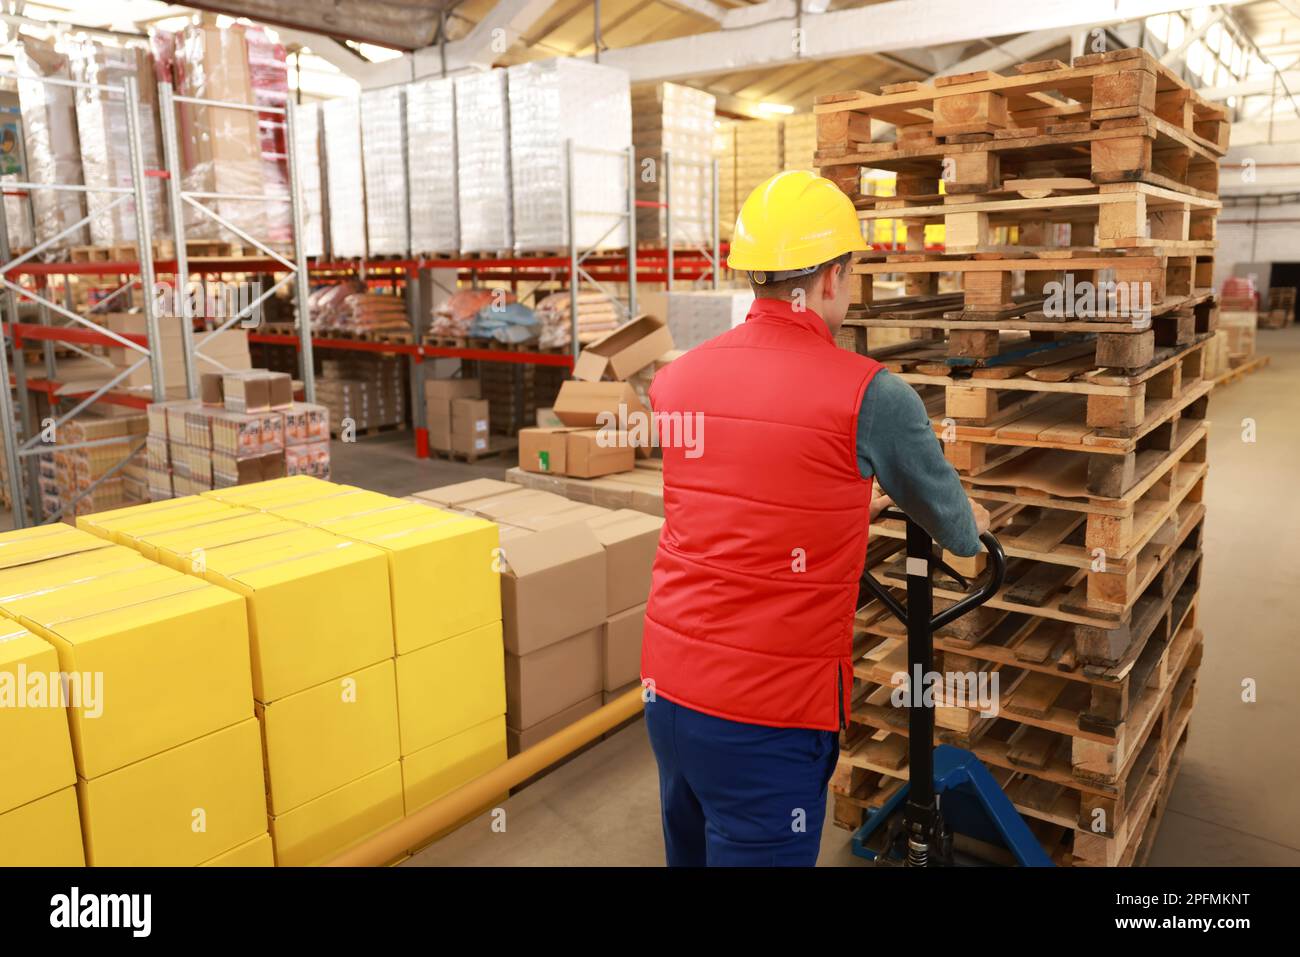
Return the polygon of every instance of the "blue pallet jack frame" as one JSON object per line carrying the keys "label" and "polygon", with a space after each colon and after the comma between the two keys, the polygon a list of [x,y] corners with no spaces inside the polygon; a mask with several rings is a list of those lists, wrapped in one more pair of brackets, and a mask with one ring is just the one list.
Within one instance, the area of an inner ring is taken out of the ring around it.
{"label": "blue pallet jack frame", "polygon": [[[934,706],[909,696],[909,782],[879,809],[873,810],[852,838],[853,852],[880,865],[953,866],[953,834],[961,834],[980,842],[1006,848],[1021,866],[1054,866],[1052,861],[985,766],[971,752],[949,745],[934,746]],[[861,595],[871,594],[907,627],[908,679],[933,673],[933,632],[993,598],[1005,579],[1006,556],[995,536],[986,532],[980,537],[989,555],[988,577],[981,587],[938,614],[933,613],[933,574],[936,568],[969,589],[967,581],[935,555],[930,534],[897,509],[887,509],[880,517],[904,520],[906,527],[906,609],[901,605],[888,588],[864,571]]]}

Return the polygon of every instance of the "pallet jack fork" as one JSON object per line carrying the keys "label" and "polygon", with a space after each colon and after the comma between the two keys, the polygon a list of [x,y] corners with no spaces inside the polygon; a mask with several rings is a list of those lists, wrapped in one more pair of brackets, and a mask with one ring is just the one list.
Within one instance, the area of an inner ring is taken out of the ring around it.
{"label": "pallet jack fork", "polygon": [[[909,688],[909,780],[886,804],[872,812],[853,837],[853,853],[881,864],[903,864],[920,867],[953,864],[953,829],[980,841],[1005,846],[1023,866],[1052,866],[1051,860],[986,767],[971,752],[947,744],[934,748],[934,703],[926,704],[919,687]],[[933,541],[925,530],[896,509],[886,509],[881,518],[903,519],[906,525],[906,554],[907,608],[902,606],[888,589],[865,571],[861,584],[907,627],[908,682],[928,678],[933,672],[933,632],[993,598],[1005,579],[1006,557],[996,537],[987,532],[980,536],[989,556],[988,578],[979,589],[934,615],[932,574],[937,569],[957,581],[964,590],[970,587],[964,578],[934,554]],[[877,850],[882,833],[885,838],[883,850]]]}

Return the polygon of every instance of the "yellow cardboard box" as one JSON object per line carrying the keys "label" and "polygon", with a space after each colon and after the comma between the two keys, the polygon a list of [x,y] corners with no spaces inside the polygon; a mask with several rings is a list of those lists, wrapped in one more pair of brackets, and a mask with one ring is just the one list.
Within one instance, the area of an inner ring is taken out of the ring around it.
{"label": "yellow cardboard box", "polygon": [[146,568],[151,564],[136,550],[95,539],[105,547],[89,552],[83,552],[0,570],[0,604],[25,595],[86,582],[98,577]]}
{"label": "yellow cardboard box", "polygon": [[246,610],[239,596],[157,565],[153,568],[167,577],[124,588],[103,590],[104,581],[131,578],[145,573],[123,573],[5,605],[6,613],[19,615],[22,623],[55,646],[61,670],[72,676],[68,714],[79,776],[93,778],[253,715]]}
{"label": "yellow cardboard box", "polygon": [[169,509],[139,512],[134,511],[138,506],[107,513],[98,513],[88,516],[79,516],[78,521],[86,520],[84,525],[79,524],[79,528],[95,533],[118,544],[134,547],[135,539],[151,532],[189,526],[214,519],[231,510],[231,506],[221,502],[195,496],[171,501],[185,503]]}
{"label": "yellow cardboard box", "polygon": [[303,475],[299,475],[204,492],[201,496],[233,505],[258,510],[269,504],[285,505],[335,495],[354,488]]}
{"label": "yellow cardboard box", "polygon": [[91,780],[79,780],[77,790],[83,825],[87,863],[93,866],[195,866],[254,838],[267,828],[258,722],[250,718]]}
{"label": "yellow cardboard box", "polygon": [[273,845],[269,832],[264,832],[257,837],[198,865],[204,867],[273,867],[275,863]]}
{"label": "yellow cardboard box", "polygon": [[24,628],[4,620],[0,625],[0,802],[0,815],[74,784],[76,779],[66,713],[62,705],[58,655],[53,647]]}
{"label": "yellow cardboard box", "polygon": [[54,525],[4,532],[0,537],[0,570],[24,566],[66,556],[94,551],[105,547],[109,544],[100,537],[58,523]]}
{"label": "yellow cardboard box", "polygon": [[105,526],[136,516],[142,516],[150,514],[159,514],[176,509],[183,509],[193,505],[200,497],[191,495],[158,501],[152,501],[77,517],[76,529],[107,539],[110,535]]}
{"label": "yellow cardboard box", "polygon": [[271,832],[275,846],[277,866],[308,866],[324,863],[343,850],[401,819],[403,815],[402,777],[400,764],[395,762],[283,814],[271,817]]}
{"label": "yellow cardboard box", "polygon": [[82,867],[85,863],[75,787],[69,786],[54,793],[0,814],[0,868],[19,867]]}
{"label": "yellow cardboard box", "polygon": [[398,707],[401,735],[401,754],[409,755],[505,712],[504,650],[501,623],[497,621],[410,653],[398,656],[396,660]]}
{"label": "yellow cardboard box", "polygon": [[399,508],[321,523],[326,530],[383,549],[388,561],[396,650],[400,656],[500,619],[501,603],[497,529],[491,522],[416,504],[405,504]]}
{"label": "yellow cardboard box", "polygon": [[268,785],[268,806],[272,814],[281,814],[399,759],[397,696],[392,658],[374,665],[257,707],[262,726]]}
{"label": "yellow cardboard box", "polygon": [[507,758],[506,727],[504,715],[490,719],[410,755],[402,757],[402,776],[406,814],[411,813],[502,764]]}
{"label": "yellow cardboard box", "polygon": [[201,574],[206,564],[206,553],[213,549],[254,540],[297,529],[297,525],[267,513],[236,510],[233,516],[195,526],[155,533],[137,540],[141,553],[166,566],[185,573]]}
{"label": "yellow cardboard box", "polygon": [[281,517],[317,526],[328,520],[353,515],[367,514],[403,506],[401,499],[368,490],[355,488],[333,495],[314,499],[310,501],[285,504],[268,504],[263,509]]}
{"label": "yellow cardboard box", "polygon": [[[207,552],[205,578],[247,598],[255,698],[265,704],[394,656],[387,562],[378,549],[312,529],[305,529]],[[315,543],[326,540],[330,543],[317,551]]]}

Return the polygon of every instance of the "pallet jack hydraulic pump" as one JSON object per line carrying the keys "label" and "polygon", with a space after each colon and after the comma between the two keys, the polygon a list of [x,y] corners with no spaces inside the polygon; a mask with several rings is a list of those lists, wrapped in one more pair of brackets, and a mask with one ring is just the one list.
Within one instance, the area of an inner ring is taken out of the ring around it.
{"label": "pallet jack hydraulic pump", "polygon": [[[950,745],[934,746],[935,704],[913,685],[908,687],[908,783],[879,808],[872,811],[853,837],[853,852],[881,864],[902,864],[918,867],[954,864],[953,831],[986,845],[1002,846],[1023,866],[1052,866],[1051,860],[986,767],[969,751]],[[864,571],[859,599],[871,595],[880,601],[907,629],[908,683],[926,679],[933,671],[933,633],[990,600],[1002,586],[1006,570],[1006,555],[992,532],[980,536],[989,558],[986,579],[980,587],[937,614],[933,611],[933,575],[936,569],[956,581],[963,590],[971,585],[936,554],[931,535],[901,512],[890,508],[879,519],[902,519],[906,528],[906,608],[894,596],[889,588]]]}

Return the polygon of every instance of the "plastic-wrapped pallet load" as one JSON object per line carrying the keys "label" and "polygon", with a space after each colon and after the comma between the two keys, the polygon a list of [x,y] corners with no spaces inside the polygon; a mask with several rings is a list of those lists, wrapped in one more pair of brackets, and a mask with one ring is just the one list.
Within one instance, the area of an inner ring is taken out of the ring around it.
{"label": "plastic-wrapped pallet load", "polygon": [[512,249],[514,242],[511,188],[511,161],[506,80],[504,69],[455,77],[459,205],[462,250],[466,252],[496,252]]}
{"label": "plastic-wrapped pallet load", "polygon": [[721,239],[730,240],[738,213],[739,205],[743,198],[738,198],[736,190],[736,155],[735,122],[722,123],[715,123],[714,142],[714,156],[718,162],[719,176],[719,234]]}
{"label": "plastic-wrapped pallet load", "polygon": [[519,64],[506,70],[508,82],[515,246],[517,251],[556,250],[569,245],[566,141],[572,141],[576,245],[582,249],[627,247],[627,173],[627,157],[614,151],[626,150],[631,142],[631,113],[627,72],[569,58]]}
{"label": "plastic-wrapped pallet load", "polygon": [[[257,114],[244,110],[181,102],[177,109],[184,188],[189,191],[252,195],[264,195],[264,183]],[[249,104],[254,100],[245,31],[192,23],[176,40],[174,68],[177,91],[186,97]],[[266,204],[237,200],[208,200],[200,202],[256,239],[266,234]],[[232,238],[215,221],[193,209],[187,210],[186,231],[188,238],[216,240]]]}
{"label": "plastic-wrapped pallet load", "polygon": [[[85,195],[89,213],[95,214],[89,224],[91,243],[105,245],[135,242],[137,235],[134,198],[109,208],[122,195],[108,190],[132,187],[131,152],[124,93],[83,86],[75,90],[76,114],[84,183],[92,189]],[[98,86],[121,87],[126,77],[135,79],[139,98],[138,113],[143,166],[148,170],[162,167],[161,140],[153,66],[148,51],[137,46],[119,47],[80,36],[66,40],[69,62],[74,80]],[[149,219],[154,239],[169,233],[161,180],[150,178],[146,183]]]}
{"label": "plastic-wrapped pallet load", "polygon": [[364,91],[360,96],[363,165],[366,197],[366,227],[369,253],[373,255],[404,254],[409,251],[408,194],[404,108],[404,95],[401,86]]}
{"label": "plastic-wrapped pallet load", "polygon": [[[83,175],[77,127],[74,88],[21,79],[17,83],[23,122],[29,179],[40,184],[83,185]],[[45,242],[86,216],[85,193],[37,189],[31,195],[37,242]],[[55,42],[23,36],[21,46],[14,58],[19,77],[44,77],[67,80],[71,75],[67,57]],[[85,226],[73,231],[51,246],[53,251],[88,242]]]}
{"label": "plastic-wrapped pallet load", "polygon": [[323,256],[325,252],[326,218],[325,194],[321,158],[321,114],[319,104],[310,104],[297,107],[295,132],[297,160],[303,229],[303,253],[307,256]]}
{"label": "plastic-wrapped pallet load", "polygon": [[[6,222],[11,252],[24,251],[34,245],[32,222],[25,196],[6,194],[4,198]],[[23,177],[17,173],[7,173],[0,177],[0,182],[9,184],[21,181]]]}
{"label": "plastic-wrapped pallet load", "polygon": [[753,120],[737,123],[735,128],[736,146],[736,160],[735,187],[738,205],[742,205],[752,190],[783,168],[782,137],[782,128],[779,122],[763,120]]}
{"label": "plastic-wrapped pallet load", "polygon": [[815,170],[814,155],[816,148],[816,116],[810,112],[787,116],[783,122],[783,141],[784,169],[800,169]]}
{"label": "plastic-wrapped pallet load", "polygon": [[449,78],[435,78],[410,84],[406,87],[407,171],[409,182],[409,214],[412,252],[420,253],[454,253],[460,249],[460,230],[458,205],[456,127],[454,81]]}
{"label": "plastic-wrapped pallet load", "polygon": [[[711,242],[713,205],[711,164],[714,146],[715,98],[710,94],[677,84],[665,83],[633,92],[633,134],[639,170],[638,200],[659,203],[668,201],[665,177],[656,173],[663,168],[664,152],[672,154],[671,195],[674,244]],[[658,206],[638,209],[637,241],[665,242],[667,230],[666,209]],[[647,159],[654,160],[656,174],[647,182],[644,164]]]}
{"label": "plastic-wrapped pallet load", "polygon": [[360,112],[358,98],[345,97],[327,101],[321,108],[324,137],[325,165],[325,181],[329,214],[329,233],[331,254],[340,257],[361,257],[366,255],[365,199],[360,140]]}
{"label": "plastic-wrapped pallet load", "polygon": [[[258,113],[258,144],[266,195],[277,198],[266,206],[267,236],[272,242],[285,243],[292,240],[292,213],[289,204],[278,200],[287,195],[289,183],[286,138],[286,120],[283,113]],[[254,100],[259,106],[283,110],[288,102],[288,79],[285,46],[273,42],[265,30],[259,27],[244,27],[250,76]]]}

